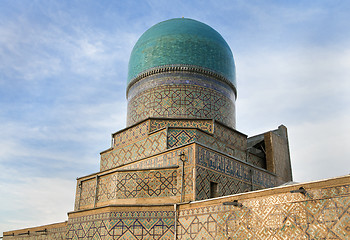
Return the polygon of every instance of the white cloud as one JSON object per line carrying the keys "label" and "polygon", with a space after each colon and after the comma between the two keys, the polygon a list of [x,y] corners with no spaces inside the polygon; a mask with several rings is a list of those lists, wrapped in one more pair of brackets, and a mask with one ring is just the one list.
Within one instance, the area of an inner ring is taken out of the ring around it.
{"label": "white cloud", "polygon": [[241,57],[237,60],[238,86],[237,112],[238,116],[238,130],[252,135],[276,128],[281,124],[287,125],[289,132],[293,172],[295,181],[308,181],[343,175],[350,173],[350,165],[347,157],[350,153],[347,147],[350,143],[347,134],[350,130],[348,124],[350,120],[350,96],[348,92],[350,85],[348,78],[350,74],[350,46],[341,46],[326,48],[312,47],[300,47],[277,52],[272,49],[265,51],[252,53]]}
{"label": "white cloud", "polygon": [[[8,173],[1,177],[1,184],[0,182],[1,192],[0,203],[2,207],[2,213],[0,216],[0,222],[2,222],[0,229],[0,232],[12,230],[20,228],[31,227],[67,220],[67,216],[66,213],[73,210],[74,205],[75,187],[75,181],[56,178],[22,177],[24,173],[13,171],[12,170],[11,175]],[[15,175],[19,180],[13,181]]]}
{"label": "white cloud", "polygon": [[295,181],[306,181],[317,180],[350,174],[350,163],[348,157],[350,154],[350,148],[348,147],[350,143],[348,135],[350,128],[349,124],[350,120],[350,115],[341,115],[336,118],[323,120],[316,122],[311,122],[290,126],[289,137],[290,146],[292,157],[292,164]]}

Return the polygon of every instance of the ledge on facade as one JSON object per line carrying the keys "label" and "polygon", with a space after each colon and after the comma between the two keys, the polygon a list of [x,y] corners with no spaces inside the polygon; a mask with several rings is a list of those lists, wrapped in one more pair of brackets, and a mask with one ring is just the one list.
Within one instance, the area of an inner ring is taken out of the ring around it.
{"label": "ledge on facade", "polygon": [[[350,185],[350,174],[348,175],[331,178],[301,183],[297,183],[290,185],[283,186],[283,185],[271,188],[264,189],[230,195],[190,202],[189,205],[198,205],[202,207],[206,205],[216,204],[220,203],[238,201],[242,201],[251,199],[255,198],[273,196],[271,195],[278,194],[288,193],[293,194],[300,194],[304,195],[305,201],[312,200],[321,200],[318,196],[314,197],[313,195],[308,193],[308,191],[325,188],[331,188],[338,187],[344,185]],[[347,192],[346,190],[339,192],[339,196],[350,196],[350,188],[347,188]],[[234,205],[232,204],[224,204],[227,205]],[[293,201],[291,197],[291,201]]]}
{"label": "ledge on facade", "polygon": [[67,221],[63,221],[65,222],[60,222],[51,224],[34,227],[27,228],[10,231],[5,232],[3,233],[3,237],[18,236],[28,235],[35,234],[35,235],[48,233],[52,229],[62,228],[67,226]]}

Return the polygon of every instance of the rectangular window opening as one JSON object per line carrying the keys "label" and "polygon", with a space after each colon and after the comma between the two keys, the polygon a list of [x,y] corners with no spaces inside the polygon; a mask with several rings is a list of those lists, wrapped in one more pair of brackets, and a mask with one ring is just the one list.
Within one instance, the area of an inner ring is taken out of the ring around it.
{"label": "rectangular window opening", "polygon": [[218,183],[214,182],[210,182],[210,198],[212,198],[219,197],[218,192]]}

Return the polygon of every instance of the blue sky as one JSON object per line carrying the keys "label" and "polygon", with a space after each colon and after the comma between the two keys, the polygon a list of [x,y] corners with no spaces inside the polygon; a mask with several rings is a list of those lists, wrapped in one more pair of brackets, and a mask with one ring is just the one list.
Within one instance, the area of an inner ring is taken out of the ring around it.
{"label": "blue sky", "polygon": [[201,21],[213,27],[223,36],[232,49],[236,63],[238,89],[237,108],[237,130],[250,136],[274,129],[283,123],[288,128],[294,180],[302,182],[334,177],[350,173],[349,155],[350,89],[350,2],[333,0],[323,1],[236,1],[232,0],[172,1],[31,1],[1,0],[0,5],[0,180],[0,232],[15,229],[63,221],[67,219],[66,213],[73,210],[76,178],[99,171],[99,153],[110,146],[110,134],[124,128],[126,124],[126,104],[125,93],[128,59],[133,46],[143,32],[160,21],[183,16]]}

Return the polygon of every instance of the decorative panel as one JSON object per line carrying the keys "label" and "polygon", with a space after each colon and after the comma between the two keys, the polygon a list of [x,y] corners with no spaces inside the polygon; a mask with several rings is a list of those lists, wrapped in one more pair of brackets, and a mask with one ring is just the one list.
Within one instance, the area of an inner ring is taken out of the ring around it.
{"label": "decorative panel", "polygon": [[202,132],[198,132],[197,136],[197,140],[198,142],[203,144],[218,151],[223,152],[234,157],[239,157],[237,156],[240,151],[227,146],[226,143],[222,142],[221,139],[217,139],[210,135]]}
{"label": "decorative panel", "polygon": [[209,133],[213,133],[213,121],[211,120],[204,120],[198,119],[194,120],[182,119],[151,119],[150,122],[150,131],[154,131],[163,128],[168,127],[189,128],[196,128],[200,129]]}
{"label": "decorative panel", "polygon": [[179,158],[180,153],[184,153],[186,157],[186,166],[193,164],[193,146],[188,146],[182,148],[171,151],[166,152],[153,157],[148,158],[119,168],[121,170],[143,169],[152,168],[157,168],[173,166],[182,164]]}
{"label": "decorative panel", "polygon": [[247,137],[244,135],[227,127],[226,127],[221,124],[216,122],[215,125],[215,129],[214,134],[215,138],[220,140],[221,141],[226,143],[227,145],[239,150],[244,151],[247,149]]}
{"label": "decorative panel", "polygon": [[127,145],[133,142],[136,142],[140,140],[148,137],[148,133],[150,132],[149,127],[149,121],[144,121],[132,127],[122,131],[115,134],[114,135],[114,147],[117,148]]}
{"label": "decorative panel", "polygon": [[115,199],[138,198],[163,197],[171,196],[175,196],[177,193],[177,170],[171,170],[166,169],[162,170],[150,171],[116,172],[116,173],[101,177],[99,183],[98,188],[97,203]]}
{"label": "decorative panel", "polygon": [[78,199],[79,199],[78,205],[79,209],[80,207],[89,206],[93,206],[95,200],[96,183],[96,179],[92,179],[85,181],[81,182],[81,184],[79,188],[79,192],[77,194]]}
{"label": "decorative panel", "polygon": [[166,130],[162,130],[149,135],[149,137],[123,147],[118,149],[114,149],[107,152],[105,152],[101,155],[100,170],[102,171],[123,165],[134,161],[143,158],[148,157],[155,154],[166,150]]}
{"label": "decorative panel", "polygon": [[196,129],[185,129],[169,128],[168,131],[167,142],[168,148],[173,148],[171,147],[179,146],[190,143],[195,141],[197,137],[197,134],[198,130]]}
{"label": "decorative panel", "polygon": [[196,85],[160,85],[144,91],[130,99],[128,103],[127,125],[129,126],[135,123],[150,117],[179,118],[196,118],[215,119],[228,125],[234,127],[235,111],[233,100],[212,89]]}
{"label": "decorative panel", "polygon": [[174,232],[174,211],[128,211],[126,212],[109,212],[73,218],[69,218],[67,232],[67,240],[86,239],[126,239],[130,240],[143,239],[172,239]]}
{"label": "decorative panel", "polygon": [[199,146],[197,153],[197,164],[203,167],[213,170],[217,172],[222,173],[248,183],[252,182],[252,175],[253,177],[253,185],[258,185],[253,188],[267,188],[276,186],[276,181],[275,176],[266,172],[249,166],[243,163],[203,147]]}
{"label": "decorative panel", "polygon": [[178,128],[168,128],[168,134],[167,138],[168,142],[168,148],[172,148],[193,142],[201,143],[213,149],[220,151],[237,158],[241,159],[245,159],[245,152],[238,149],[234,149],[226,145],[227,144],[219,139],[215,138],[211,135],[205,132],[201,131],[197,129],[185,128],[184,129]]}
{"label": "decorative panel", "polygon": [[200,167],[197,167],[196,188],[196,200],[202,200],[210,198],[210,182],[214,182],[218,184],[218,193],[217,197],[222,196],[230,195],[238,193],[246,192],[251,190],[251,184],[242,181],[226,175]]}

